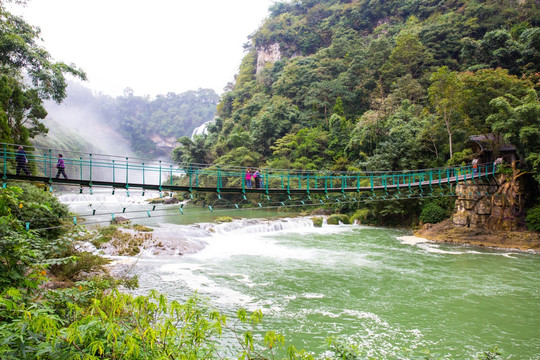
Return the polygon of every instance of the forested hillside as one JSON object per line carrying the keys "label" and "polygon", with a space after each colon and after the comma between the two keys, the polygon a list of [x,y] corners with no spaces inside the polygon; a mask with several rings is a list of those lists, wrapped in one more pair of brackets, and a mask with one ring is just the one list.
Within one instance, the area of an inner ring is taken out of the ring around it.
{"label": "forested hillside", "polygon": [[68,95],[60,106],[51,102],[45,103],[48,114],[45,123],[52,130],[48,136],[38,138],[37,143],[46,147],[49,138],[49,146],[78,150],[69,142],[74,136],[65,132],[68,131],[87,142],[86,146],[87,152],[97,151],[125,155],[135,154],[146,157],[161,157],[169,155],[179,137],[191,135],[195,127],[213,119],[219,97],[212,89],[200,89],[196,91],[188,91],[180,94],[170,93],[152,99],[147,96],[136,96],[130,89],[126,89],[123,96],[116,97],[100,94],[95,94],[89,89],[78,83],[69,82]]}
{"label": "forested hillside", "polygon": [[540,15],[536,1],[417,0],[381,1],[353,0],[295,0],[273,4],[267,21],[250,38],[250,47],[242,62],[234,86],[222,98],[218,106],[218,117],[209,130],[209,135],[192,142],[185,139],[173,155],[178,160],[248,166],[267,166],[281,168],[349,170],[359,169],[390,170],[425,168],[472,161],[476,157],[470,139],[471,135],[485,135],[489,142],[486,146],[496,155],[503,143],[512,143],[517,147],[522,166],[538,173],[540,166],[540,106],[538,102],[540,54]]}
{"label": "forested hillside", "polygon": [[165,153],[159,150],[159,142],[163,142],[165,147],[172,146],[179,137],[191,135],[194,129],[204,123],[213,119],[219,97],[212,89],[200,89],[196,91],[188,91],[180,94],[170,93],[158,96],[152,100],[146,97],[136,96],[128,89],[122,97],[113,98],[107,97],[101,97],[95,98],[100,104],[102,117],[108,121],[131,142],[133,150],[141,154],[168,155],[170,149]]}

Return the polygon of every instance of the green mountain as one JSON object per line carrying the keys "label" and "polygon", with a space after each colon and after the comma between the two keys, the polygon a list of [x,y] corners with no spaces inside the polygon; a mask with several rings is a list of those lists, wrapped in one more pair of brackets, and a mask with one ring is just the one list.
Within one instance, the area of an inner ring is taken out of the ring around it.
{"label": "green mountain", "polygon": [[130,156],[135,155],[147,157],[164,157],[169,155],[179,137],[190,136],[195,128],[213,119],[219,98],[213,90],[201,89],[180,94],[170,93],[166,95],[159,95],[154,99],[136,96],[128,88],[123,96],[113,97],[94,93],[89,89],[78,83],[69,83],[67,90],[68,95],[61,105],[50,101],[45,104],[48,114],[44,122],[49,129],[48,135],[37,137],[33,142],[36,146],[59,148],[88,152],[99,152]]}
{"label": "green mountain", "polygon": [[185,138],[172,156],[177,160],[247,166],[269,166],[282,168],[350,170],[365,168],[376,170],[416,169],[470,161],[476,156],[470,136],[483,134],[491,141],[486,146],[496,155],[505,141],[516,145],[522,165],[537,172],[540,167],[540,123],[538,95],[540,72],[540,14],[536,1],[418,0],[380,1],[356,0],[294,0],[274,4],[266,21],[250,38],[250,45],[241,65],[234,85],[223,95],[218,106],[218,117],[209,128],[209,134],[193,141]]}

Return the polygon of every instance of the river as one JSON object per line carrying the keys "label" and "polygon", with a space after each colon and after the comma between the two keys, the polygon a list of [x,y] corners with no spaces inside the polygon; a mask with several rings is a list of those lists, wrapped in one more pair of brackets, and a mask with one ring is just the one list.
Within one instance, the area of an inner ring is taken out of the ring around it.
{"label": "river", "polygon": [[[208,298],[211,305],[231,317],[241,307],[251,310],[260,309],[264,312],[264,328],[280,331],[286,336],[287,342],[318,354],[325,351],[325,339],[330,336],[345,338],[358,344],[371,356],[387,359],[399,358],[403,347],[417,351],[426,349],[445,358],[458,359],[473,359],[479,352],[496,346],[503,351],[505,359],[540,359],[540,292],[538,284],[540,269],[540,255],[531,253],[473,248],[461,245],[428,243],[404,230],[349,225],[314,227],[308,217],[277,219],[275,213],[253,211],[245,212],[230,211],[222,213],[192,209],[192,215],[179,213],[177,205],[166,210],[169,216],[141,218],[136,222],[172,231],[182,238],[192,237],[205,243],[204,249],[194,254],[179,256],[144,256],[129,259],[137,262],[133,270],[140,278],[137,293],[146,294],[152,288],[164,293],[171,299],[184,300],[196,291],[200,296]],[[218,215],[250,217],[275,217],[269,220],[239,220],[219,225],[208,223]]]}

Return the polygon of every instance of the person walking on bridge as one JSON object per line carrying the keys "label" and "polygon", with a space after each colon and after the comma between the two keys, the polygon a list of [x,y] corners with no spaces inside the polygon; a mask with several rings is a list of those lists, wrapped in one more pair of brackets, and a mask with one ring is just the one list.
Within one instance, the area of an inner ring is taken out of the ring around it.
{"label": "person walking on bridge", "polygon": [[58,170],[56,177],[57,180],[60,176],[61,173],[65,179],[69,179],[68,178],[65,172],[65,165],[62,154],[58,154],[58,161],[56,167]]}
{"label": "person walking on bridge", "polygon": [[252,177],[254,180],[255,184],[255,188],[260,188],[260,174],[259,170],[256,169]]}
{"label": "person walking on bridge", "polygon": [[251,188],[252,186],[252,181],[251,183],[252,177],[251,169],[247,169],[246,175],[245,176],[245,180],[246,188]]}
{"label": "person walking on bridge", "polygon": [[22,169],[27,176],[31,176],[30,172],[27,168],[28,159],[27,158],[26,153],[23,149],[23,146],[18,146],[18,152],[15,159],[17,164],[16,171],[16,175],[19,175]]}

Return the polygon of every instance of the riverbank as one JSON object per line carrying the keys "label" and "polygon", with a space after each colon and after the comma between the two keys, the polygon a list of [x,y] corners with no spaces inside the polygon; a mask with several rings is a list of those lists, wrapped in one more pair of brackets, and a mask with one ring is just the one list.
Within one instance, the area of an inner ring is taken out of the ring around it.
{"label": "riverbank", "polygon": [[465,244],[482,247],[489,247],[505,249],[516,249],[524,251],[531,251],[540,252],[540,234],[535,232],[527,231],[501,231],[475,228],[455,227],[450,219],[437,224],[425,224],[421,229],[414,232],[415,236],[421,237],[432,241],[452,243]]}

